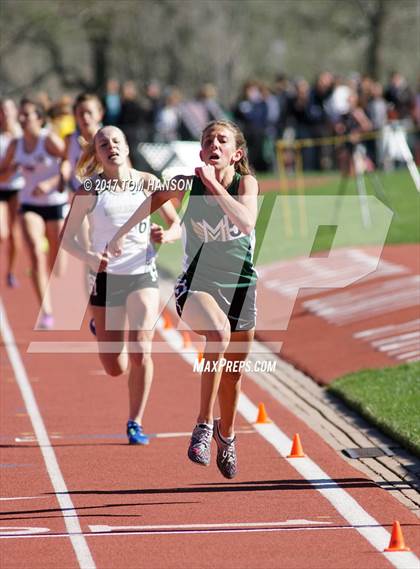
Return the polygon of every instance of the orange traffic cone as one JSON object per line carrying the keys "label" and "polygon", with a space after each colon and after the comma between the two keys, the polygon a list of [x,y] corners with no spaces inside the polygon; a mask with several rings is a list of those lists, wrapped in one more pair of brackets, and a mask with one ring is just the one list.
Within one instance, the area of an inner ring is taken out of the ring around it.
{"label": "orange traffic cone", "polygon": [[256,420],[256,424],[262,424],[269,423],[271,422],[268,417],[265,407],[264,403],[259,403],[258,410],[258,415]]}
{"label": "orange traffic cone", "polygon": [[303,452],[302,444],[301,443],[299,434],[295,434],[293,440],[291,451],[289,455],[287,455],[287,458],[298,458],[305,457],[305,455]]}
{"label": "orange traffic cone", "polygon": [[162,315],[163,319],[163,328],[166,330],[171,329],[173,328],[173,324],[169,314],[167,310],[164,310]]}
{"label": "orange traffic cone", "polygon": [[411,549],[405,546],[405,543],[399,521],[394,521],[393,526],[390,542],[388,547],[383,551],[387,552],[408,551],[411,551]]}
{"label": "orange traffic cone", "polygon": [[188,348],[191,347],[191,338],[188,332],[189,331],[184,330],[182,333],[183,341],[183,346],[184,348]]}

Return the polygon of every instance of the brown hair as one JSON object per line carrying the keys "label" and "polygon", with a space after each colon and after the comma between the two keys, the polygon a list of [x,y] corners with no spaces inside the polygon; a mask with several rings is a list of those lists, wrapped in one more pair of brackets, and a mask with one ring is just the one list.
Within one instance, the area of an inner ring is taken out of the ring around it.
{"label": "brown hair", "polygon": [[79,94],[76,98],[73,105],[73,111],[75,112],[78,106],[86,102],[92,101],[96,103],[99,109],[103,114],[104,110],[103,104],[100,98],[97,94],[88,92],[84,92],[84,93]]}
{"label": "brown hair", "polygon": [[202,133],[201,138],[201,143],[203,142],[204,136],[207,131],[215,127],[220,126],[229,129],[233,133],[236,145],[236,149],[243,149],[243,155],[241,159],[235,163],[235,171],[242,175],[253,174],[248,160],[248,152],[246,140],[242,132],[236,124],[227,120],[214,120],[207,124]]}
{"label": "brown hair", "polygon": [[28,96],[26,96],[21,99],[20,104],[20,109],[24,106],[26,105],[30,105],[34,107],[36,113],[42,124],[42,126],[44,126],[46,121],[46,113],[45,109],[41,103],[36,99]]}

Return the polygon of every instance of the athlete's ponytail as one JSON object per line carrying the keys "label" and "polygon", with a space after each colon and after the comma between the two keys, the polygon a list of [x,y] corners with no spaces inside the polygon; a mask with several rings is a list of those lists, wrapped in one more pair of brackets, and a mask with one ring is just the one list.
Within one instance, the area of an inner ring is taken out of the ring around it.
{"label": "athlete's ponytail", "polygon": [[235,171],[241,175],[245,175],[252,174],[251,168],[249,164],[248,155],[247,144],[244,136],[242,132],[236,124],[230,121],[220,120],[215,120],[207,124],[202,133],[201,142],[202,142],[204,138],[204,134],[210,129],[219,126],[224,127],[230,130],[234,135],[236,145],[236,149],[240,149],[243,151],[243,155],[241,159],[235,163]]}
{"label": "athlete's ponytail", "polygon": [[76,173],[79,179],[82,180],[90,177],[96,173],[101,173],[103,170],[102,166],[98,160],[96,155],[95,146],[95,138],[89,142],[83,141],[82,144],[83,147],[81,155],[77,163],[76,168]]}

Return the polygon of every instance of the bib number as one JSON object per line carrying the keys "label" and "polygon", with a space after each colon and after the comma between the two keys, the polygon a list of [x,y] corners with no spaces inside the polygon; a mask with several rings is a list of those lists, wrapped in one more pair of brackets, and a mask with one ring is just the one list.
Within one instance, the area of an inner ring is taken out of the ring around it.
{"label": "bib number", "polygon": [[147,229],[148,225],[146,221],[141,221],[138,226],[139,232],[141,234],[145,233]]}

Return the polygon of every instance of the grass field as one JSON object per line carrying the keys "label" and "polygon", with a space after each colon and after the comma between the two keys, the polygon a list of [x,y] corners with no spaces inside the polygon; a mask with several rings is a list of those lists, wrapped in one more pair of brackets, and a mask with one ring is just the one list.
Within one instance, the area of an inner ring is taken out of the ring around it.
{"label": "grass field", "polygon": [[[306,189],[303,197],[293,190],[286,196],[274,191],[260,196],[259,200],[260,210],[256,230],[257,238],[256,261],[260,265],[301,256],[308,256],[312,252],[327,250],[334,247],[382,244],[385,238],[387,244],[420,242],[420,197],[407,170],[403,169],[389,173],[378,174],[381,190],[375,193],[372,174],[367,177],[366,184],[369,195],[378,197],[373,204],[369,204],[371,223],[369,227],[364,227],[362,219],[359,200],[354,180],[350,180],[345,196],[339,202],[337,197],[338,187],[337,176],[331,175],[331,181],[326,180],[322,185]],[[182,253],[182,243],[179,242],[164,246],[159,253],[158,265],[175,275],[180,272]]]}
{"label": "grass field", "polygon": [[337,380],[327,389],[342,399],[351,407],[409,450],[420,456],[420,362],[377,370],[366,370],[346,376]]}

